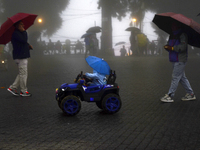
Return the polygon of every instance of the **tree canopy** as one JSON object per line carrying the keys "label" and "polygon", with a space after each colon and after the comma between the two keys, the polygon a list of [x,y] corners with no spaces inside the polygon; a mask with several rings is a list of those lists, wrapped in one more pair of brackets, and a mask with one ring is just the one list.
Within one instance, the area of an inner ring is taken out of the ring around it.
{"label": "tree canopy", "polygon": [[169,12],[180,13],[186,16],[195,20],[197,19],[196,17],[199,12],[200,12],[199,8],[199,4],[200,4],[199,0],[186,1],[180,0],[128,0],[129,4],[129,11],[131,12],[131,16],[134,17],[138,18],[141,22],[143,20],[145,12],[148,11],[159,13]]}
{"label": "tree canopy", "polygon": [[38,31],[42,31],[43,29],[44,34],[50,36],[60,28],[62,24],[62,18],[60,17],[60,13],[64,10],[65,10],[69,3],[69,0],[42,0],[38,1],[34,0],[14,0],[16,1],[10,0],[0,0],[0,22],[1,24],[8,19],[6,18],[9,17],[10,17],[19,12],[30,13],[39,15],[37,19],[40,18],[43,20],[42,23],[39,24],[36,19],[34,26],[32,26],[29,30],[29,32]]}
{"label": "tree canopy", "polygon": [[[102,11],[107,11],[106,12],[102,12],[102,24],[103,30],[106,30],[106,33],[102,33],[102,44],[106,45],[105,48],[110,48],[112,43],[112,23],[111,19],[105,20],[110,17],[115,17],[119,19],[120,21],[129,12],[132,18],[135,17],[137,20],[137,24],[139,24],[143,21],[145,14],[145,12],[149,11],[157,13],[172,12],[176,13],[180,13],[188,17],[193,19],[198,22],[200,20],[200,16],[198,19],[196,14],[200,13],[199,6],[200,3],[199,0],[186,1],[180,0],[100,0],[98,1],[99,7],[100,8],[102,8]],[[109,35],[107,32],[110,32]]]}
{"label": "tree canopy", "polygon": [[199,0],[195,0],[189,1],[190,0],[185,1],[181,0],[152,0],[150,1],[146,0],[142,0],[147,4],[149,9],[157,13],[169,12],[180,13],[190,18],[191,18],[195,19],[196,15],[200,12],[199,6],[200,2]]}
{"label": "tree canopy", "polygon": [[112,17],[117,18],[120,20],[124,17],[126,16],[128,3],[126,0],[100,0],[98,1],[99,7],[97,8],[101,8],[102,6],[106,6],[102,4],[105,3],[106,3],[107,7],[108,5],[109,11]]}

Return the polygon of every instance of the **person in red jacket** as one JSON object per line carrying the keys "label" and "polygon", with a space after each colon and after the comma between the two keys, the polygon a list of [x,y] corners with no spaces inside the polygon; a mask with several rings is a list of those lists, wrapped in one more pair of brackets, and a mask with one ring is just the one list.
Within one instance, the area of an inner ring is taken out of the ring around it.
{"label": "person in red jacket", "polygon": [[[27,42],[28,40],[27,32],[25,31],[23,22],[21,20],[14,25],[16,29],[15,30],[12,35],[11,41],[13,48],[13,58],[17,65],[19,70],[19,72],[14,82],[7,90],[11,93],[16,96],[31,96],[31,95],[27,90],[27,79],[28,75],[27,73],[28,59],[30,56],[30,49],[33,49],[33,47]],[[20,95],[17,91],[17,90],[20,85],[21,90]]]}

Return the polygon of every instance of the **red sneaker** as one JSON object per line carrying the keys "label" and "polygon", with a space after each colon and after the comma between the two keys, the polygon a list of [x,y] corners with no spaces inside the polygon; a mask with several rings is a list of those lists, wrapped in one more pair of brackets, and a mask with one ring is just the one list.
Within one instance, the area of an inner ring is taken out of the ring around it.
{"label": "red sneaker", "polygon": [[26,92],[22,93],[24,92],[20,92],[20,96],[25,96],[23,97],[28,96],[32,96],[32,94],[27,91]]}
{"label": "red sneaker", "polygon": [[8,91],[14,95],[17,96],[19,96],[19,94],[16,89],[14,89],[8,88],[7,91]]}

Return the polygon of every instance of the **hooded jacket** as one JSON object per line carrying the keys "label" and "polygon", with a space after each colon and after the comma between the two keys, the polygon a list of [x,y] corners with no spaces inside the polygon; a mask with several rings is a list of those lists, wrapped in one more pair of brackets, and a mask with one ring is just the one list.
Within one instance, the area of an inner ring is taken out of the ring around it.
{"label": "hooded jacket", "polygon": [[169,55],[169,61],[172,62],[187,62],[188,52],[188,39],[187,34],[181,32],[181,30],[179,30],[172,33],[174,34],[170,36],[168,41],[168,45],[174,47],[174,50],[173,51],[169,51],[168,49]]}
{"label": "hooded jacket", "polygon": [[13,46],[13,59],[22,59],[29,58],[30,56],[30,50],[28,42],[27,43],[28,39],[27,32],[25,31],[22,32],[17,29],[16,28],[12,35],[11,41]]}

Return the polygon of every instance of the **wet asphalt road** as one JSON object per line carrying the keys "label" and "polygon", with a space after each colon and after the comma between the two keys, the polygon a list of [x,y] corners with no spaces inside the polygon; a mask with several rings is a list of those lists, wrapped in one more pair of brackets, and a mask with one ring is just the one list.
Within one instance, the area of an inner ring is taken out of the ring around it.
{"label": "wet asphalt road", "polygon": [[4,68],[0,68],[0,87],[7,87],[0,89],[0,150],[5,150],[9,149],[14,150],[18,149],[23,150],[41,150],[46,149],[59,150],[63,149],[78,150],[130,150],[134,149],[143,150],[151,150],[155,149],[160,150],[166,149],[173,150],[173,149],[188,150],[200,149],[200,104],[199,99],[200,95],[199,88],[200,82],[199,78],[200,72],[199,66],[200,62],[200,57],[194,56],[190,56],[186,68],[186,74],[197,97],[197,101],[184,102],[180,100],[185,94],[184,90],[180,85],[175,96],[175,103],[161,103],[159,98],[166,94],[170,85],[172,67],[167,57],[160,56],[120,57],[104,57],[112,69],[116,70],[117,76],[116,82],[120,85],[120,94],[122,101],[122,109],[117,113],[112,115],[108,115],[104,113],[93,103],[82,102],[82,108],[78,115],[71,117],[64,116],[62,112],[59,108],[55,99],[55,89],[64,83],[72,83],[74,78],[81,72],[91,72],[92,70],[85,61],[83,55],[68,55],[38,56],[34,55],[29,61],[29,66],[28,89],[33,95],[32,97],[15,97],[5,90],[15,79],[17,72],[17,68],[12,60],[9,61],[9,70],[4,72]]}

